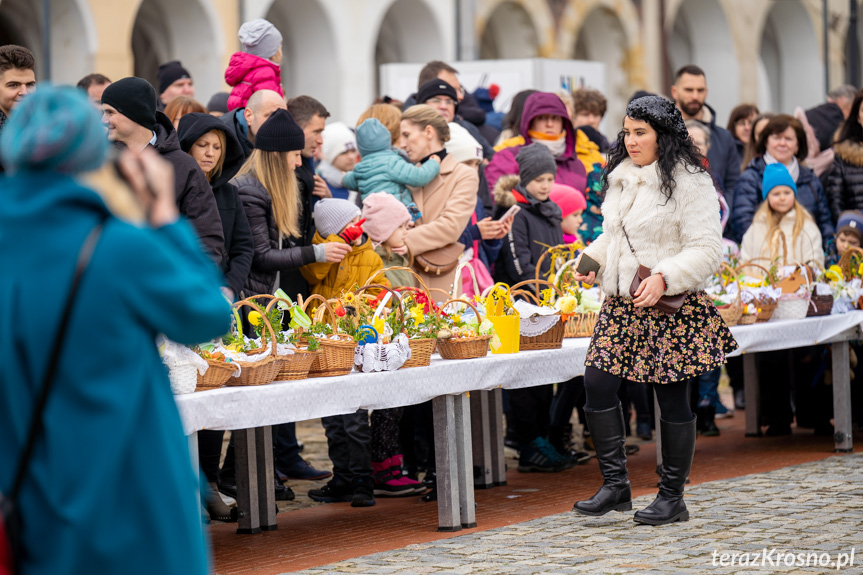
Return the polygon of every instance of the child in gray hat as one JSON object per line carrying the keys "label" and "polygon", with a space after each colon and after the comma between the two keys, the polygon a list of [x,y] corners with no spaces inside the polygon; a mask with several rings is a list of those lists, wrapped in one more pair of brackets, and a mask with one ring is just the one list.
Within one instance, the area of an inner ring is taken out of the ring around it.
{"label": "child in gray hat", "polygon": [[282,43],[282,36],[272,23],[263,19],[255,19],[242,25],[238,34],[239,39],[243,46],[243,50],[232,55],[225,73],[225,82],[233,87],[227,103],[228,111],[245,107],[251,95],[260,90],[273,90],[284,96],[281,80],[280,64],[283,56]]}

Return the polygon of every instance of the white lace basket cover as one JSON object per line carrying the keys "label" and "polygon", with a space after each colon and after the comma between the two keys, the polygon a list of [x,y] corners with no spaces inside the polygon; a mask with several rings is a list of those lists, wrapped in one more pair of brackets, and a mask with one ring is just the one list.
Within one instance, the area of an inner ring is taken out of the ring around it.
{"label": "white lace basket cover", "polygon": [[548,331],[556,325],[560,320],[560,315],[557,310],[545,307],[540,307],[523,300],[519,300],[514,303],[514,308],[518,311],[521,317],[520,324],[520,335],[528,337],[536,337]]}
{"label": "white lace basket cover", "polygon": [[369,343],[355,347],[354,365],[366,373],[384,371],[393,371],[401,368],[411,356],[411,352],[407,336],[400,332],[392,342],[387,344]]}

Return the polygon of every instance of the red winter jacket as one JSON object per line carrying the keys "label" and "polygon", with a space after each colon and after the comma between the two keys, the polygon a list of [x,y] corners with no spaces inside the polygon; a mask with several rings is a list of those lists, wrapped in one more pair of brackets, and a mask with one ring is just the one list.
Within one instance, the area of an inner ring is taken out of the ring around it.
{"label": "red winter jacket", "polygon": [[242,108],[246,106],[248,100],[254,92],[261,90],[274,90],[284,97],[284,92],[281,85],[281,73],[279,65],[269,60],[244,52],[237,52],[232,55],[225,73],[225,80],[227,84],[233,87],[227,103],[229,111],[238,108]]}

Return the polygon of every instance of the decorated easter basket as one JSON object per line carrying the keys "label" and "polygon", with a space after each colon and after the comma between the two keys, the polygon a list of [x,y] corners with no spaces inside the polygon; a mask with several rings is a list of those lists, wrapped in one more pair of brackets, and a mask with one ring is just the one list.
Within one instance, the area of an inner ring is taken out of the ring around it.
{"label": "decorated easter basket", "polygon": [[[831,314],[833,308],[834,300],[832,292],[828,294],[822,295],[817,293],[817,283],[811,291],[809,306],[806,317],[825,316]],[[815,260],[810,260],[806,265],[813,264],[821,272],[822,278],[825,271],[824,266]]]}
{"label": "decorated easter basket", "polygon": [[[599,315],[597,312],[575,313],[565,321],[564,330],[564,338],[569,338],[592,337]],[[565,279],[565,274],[569,268],[574,266],[577,262],[577,258],[573,258],[564,262],[556,271],[554,277],[554,284],[559,291],[561,284]],[[545,251],[540,257],[537,264],[538,271],[542,259],[549,251]]]}
{"label": "decorated easter basket", "polygon": [[[456,359],[472,359],[486,356],[489,350],[489,345],[492,335],[480,335],[471,337],[456,337],[444,339],[439,338],[437,341],[437,349],[443,359],[451,360]],[[471,307],[479,321],[481,317],[475,306],[464,300],[456,300],[452,299],[443,303],[441,309],[445,308],[448,304],[453,303],[463,304]]]}
{"label": "decorated easter basket", "polygon": [[263,309],[252,301],[242,300],[233,304],[234,308],[248,306],[260,313],[266,329],[262,331],[262,348],[245,353],[248,355],[255,355],[263,353],[267,350],[267,332],[270,336],[271,354],[267,357],[258,361],[234,361],[241,368],[238,377],[230,377],[227,382],[227,386],[250,386],[265,385],[271,383],[275,380],[279,370],[279,363],[275,360],[276,348],[276,340],[275,333]]}
{"label": "decorated easter basket", "polygon": [[[359,326],[358,340],[354,350],[354,369],[365,373],[385,371],[392,371],[402,368],[412,354],[407,336],[404,332],[405,322],[404,311],[399,294],[390,287],[380,284],[366,284],[353,292],[357,298],[367,297],[371,299],[376,299],[369,294],[363,293],[370,289],[375,289],[388,292],[394,299],[393,313],[397,313],[399,322],[391,341],[387,343],[378,343],[378,339],[382,334],[377,332],[373,326]],[[373,336],[373,340],[362,342],[365,334]],[[384,308],[382,303],[379,309]]]}
{"label": "decorated easter basket", "polygon": [[204,391],[224,387],[235,372],[241,368],[235,363],[228,363],[223,361],[211,359],[205,359],[209,367],[203,375],[197,373],[197,385],[195,391]]}
{"label": "decorated easter basket", "polygon": [[[409,338],[409,344],[411,351],[411,356],[400,369],[405,369],[429,366],[432,355],[436,349],[437,341],[436,337],[428,338]],[[420,292],[425,294],[429,302],[433,302],[429,289],[421,277],[412,268],[400,266],[387,267],[387,270],[398,270],[408,272],[417,280],[419,287],[406,287],[399,290],[397,287],[396,292],[403,291],[411,291]],[[430,303],[430,311],[437,313],[437,309]]]}
{"label": "decorated easter basket", "polygon": [[736,284],[738,288],[736,296],[732,303],[724,305],[716,306],[717,311],[729,328],[737,325],[743,315],[744,306],[741,300],[740,284],[737,275],[736,271],[727,264],[723,262],[723,269],[730,272],[731,276]]}
{"label": "decorated easter basket", "polygon": [[[523,351],[551,349],[561,349],[567,322],[562,318],[559,311],[556,315],[559,319],[551,328],[535,336],[531,336],[520,333],[519,349]],[[548,286],[560,296],[560,292],[553,283],[539,279],[522,281],[512,286],[511,290],[514,297],[521,296],[540,306],[540,300],[533,292],[520,289],[522,286],[535,285],[537,294],[540,290],[540,285]],[[531,318],[522,318],[522,324]]]}
{"label": "decorated easter basket", "polygon": [[313,360],[308,373],[309,378],[346,375],[353,369],[355,342],[351,336],[344,334],[338,334],[338,324],[335,313],[327,300],[320,295],[314,294],[301,303],[302,310],[308,313],[308,306],[311,301],[319,301],[323,303],[323,308],[318,307],[318,314],[322,317],[324,312],[329,313],[331,321],[330,325],[335,335],[335,340],[328,337],[317,337],[320,348],[319,353]]}
{"label": "decorated easter basket", "polygon": [[[771,318],[775,310],[778,305],[778,301],[762,295],[758,295],[754,301],[758,311],[755,322],[766,322]],[[761,265],[752,261],[741,263],[735,270],[739,275],[741,269],[749,267],[756,268],[764,272],[763,281],[769,281],[770,273],[768,269]]]}

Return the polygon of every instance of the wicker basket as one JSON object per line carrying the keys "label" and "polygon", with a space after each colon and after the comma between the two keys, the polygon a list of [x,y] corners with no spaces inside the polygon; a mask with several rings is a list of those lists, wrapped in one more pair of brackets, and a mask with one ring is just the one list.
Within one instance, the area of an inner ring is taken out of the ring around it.
{"label": "wicker basket", "polygon": [[298,380],[307,378],[311,367],[316,358],[320,355],[320,351],[294,350],[294,354],[285,354],[277,356],[280,364],[279,370],[276,379],[277,381]]}
{"label": "wicker basket", "polygon": [[853,269],[852,260],[856,255],[858,258],[863,258],[863,249],[855,247],[849,247],[843,254],[838,264],[842,271],[845,280],[848,281],[861,275],[856,271],[858,270]]}
{"label": "wicker basket", "polygon": [[[352,337],[344,334],[338,334],[339,339],[317,338],[320,348],[320,354],[316,356],[311,365],[308,374],[309,378],[345,375],[351,372],[353,368],[354,352],[356,344]],[[314,294],[302,303],[303,310],[307,312],[309,302],[316,300],[321,301],[330,315],[333,331],[337,332],[337,322],[335,313],[327,300],[320,295]]]}
{"label": "wicker basket", "polygon": [[830,315],[832,311],[834,300],[833,296],[831,294],[825,295],[820,295],[812,294],[810,297],[809,306],[805,317],[822,316]]}
{"label": "wicker basket", "polygon": [[801,319],[805,318],[810,307],[811,291],[811,286],[808,269],[804,266],[798,263],[798,267],[803,271],[803,276],[806,281],[806,293],[785,293],[779,298],[777,307],[773,314],[772,319],[776,320],[797,319]]}
{"label": "wicker basket", "polygon": [[734,301],[729,304],[721,306],[716,306],[716,309],[728,327],[736,326],[740,320],[743,314],[744,306],[741,301],[740,285],[737,276],[737,272],[727,264],[723,262],[723,268],[731,272],[733,278],[738,287],[737,294]]}
{"label": "wicker basket", "polygon": [[[443,359],[451,360],[454,359],[471,359],[486,356],[489,350],[489,344],[492,338],[491,334],[473,337],[441,339],[437,339],[437,349]],[[475,306],[470,303],[463,300],[448,300],[441,305],[441,309],[445,308],[449,303],[459,303],[467,305],[471,307],[476,315],[477,319],[481,321],[481,317]]]}
{"label": "wicker basket", "polygon": [[759,314],[749,314],[747,315],[742,315],[738,321],[738,325],[751,325],[756,323]]}
{"label": "wicker basket", "polygon": [[186,363],[168,368],[168,372],[171,389],[174,395],[193,393],[196,389],[197,379],[197,367],[190,363]]}
{"label": "wicker basket", "polygon": [[268,330],[271,337],[271,355],[261,360],[254,362],[247,362],[239,361],[235,362],[241,369],[239,376],[229,378],[227,386],[251,386],[264,385],[274,382],[279,370],[279,363],[275,360],[276,350],[275,332],[267,319],[265,311],[256,304],[248,300],[242,300],[233,304],[233,307],[249,306],[260,313],[266,328],[262,333],[262,348],[246,354],[249,355],[262,353],[267,349],[263,346],[266,342],[266,334]]}
{"label": "wicker basket", "polygon": [[[547,331],[537,336],[530,336],[520,335],[519,350],[532,350],[557,349],[561,348],[565,330],[565,321],[561,318],[554,326]],[[534,279],[517,283],[511,287],[511,292],[513,297],[520,296],[533,301],[536,305],[540,305],[540,299],[537,294],[541,294],[540,285],[546,285],[556,292],[559,297],[561,295],[560,291],[555,287],[553,283],[539,279]],[[534,284],[536,293],[518,288],[529,284]]]}
{"label": "wicker basket", "polygon": [[430,364],[431,356],[434,352],[438,340],[434,338],[416,338],[414,339],[409,339],[409,343],[411,351],[411,358],[403,365],[401,369],[429,366]]}
{"label": "wicker basket", "polygon": [[778,305],[778,301],[764,297],[760,297],[756,299],[758,310],[757,322],[765,322],[770,320]]}
{"label": "wicker basket", "polygon": [[237,364],[211,359],[206,359],[209,367],[203,375],[197,373],[197,386],[195,391],[203,391],[213,389],[217,389],[225,386],[228,380],[239,367]]}
{"label": "wicker basket", "polygon": [[592,312],[576,314],[565,322],[564,338],[569,338],[592,337],[598,318],[598,313]]}

